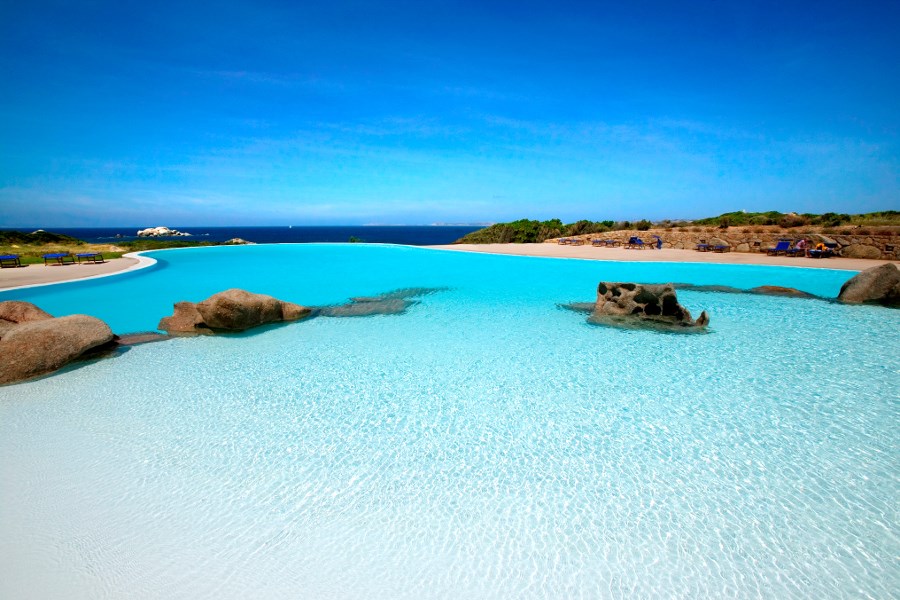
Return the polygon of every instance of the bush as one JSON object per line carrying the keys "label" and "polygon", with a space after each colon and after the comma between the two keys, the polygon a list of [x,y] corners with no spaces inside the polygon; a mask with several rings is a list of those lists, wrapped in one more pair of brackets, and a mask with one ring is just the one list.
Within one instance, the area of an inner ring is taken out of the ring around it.
{"label": "bush", "polygon": [[809,217],[803,215],[789,214],[779,218],[778,225],[783,228],[788,229],[809,225],[810,220]]}
{"label": "bush", "polygon": [[652,227],[652,223],[648,220],[644,219],[635,223],[635,228],[639,231],[647,231]]}

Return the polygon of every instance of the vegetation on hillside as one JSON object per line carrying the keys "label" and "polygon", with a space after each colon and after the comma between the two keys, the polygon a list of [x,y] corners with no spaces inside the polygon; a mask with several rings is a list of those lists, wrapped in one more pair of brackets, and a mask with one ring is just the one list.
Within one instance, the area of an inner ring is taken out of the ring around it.
{"label": "vegetation on hillside", "polygon": [[542,242],[547,239],[571,235],[597,233],[611,230],[616,228],[616,223],[612,221],[595,222],[583,220],[570,224],[564,224],[558,219],[543,221],[523,219],[508,223],[499,223],[469,234],[460,239],[455,243],[533,243]]}
{"label": "vegetation on hillside", "polygon": [[23,264],[42,264],[44,254],[64,252],[75,254],[76,253],[99,252],[106,259],[118,258],[129,252],[170,248],[219,245],[218,243],[205,241],[201,242],[174,240],[160,240],[149,238],[118,242],[114,244],[92,244],[70,236],[39,230],[32,233],[16,231],[0,231],[0,255],[17,254]]}
{"label": "vegetation on hillside", "polygon": [[558,219],[543,221],[523,219],[507,223],[498,223],[471,233],[459,239],[454,243],[475,244],[498,243],[538,243],[554,238],[619,230],[631,230],[644,231],[654,228],[658,229],[697,226],[726,228],[732,226],[775,226],[787,229],[806,226],[827,228],[842,226],[900,226],[900,211],[886,211],[854,215],[833,213],[811,214],[783,213],[775,211],[753,213],[740,211],[692,221],[681,220],[675,221],[667,220],[654,222],[644,219],[635,222],[623,221],[615,222],[610,220],[600,221],[581,220],[570,224],[564,224]]}
{"label": "vegetation on hillside", "polygon": [[70,236],[40,230],[31,233],[27,233],[18,231],[0,231],[0,246],[24,245],[31,246],[37,245],[56,244],[83,245],[86,243]]}
{"label": "vegetation on hillside", "polygon": [[844,225],[866,225],[870,226],[887,225],[900,225],[900,211],[886,211],[852,215],[835,213],[813,214],[781,213],[776,211],[762,212],[748,212],[739,211],[708,218],[695,220],[691,224],[723,227],[728,226],[758,225],[763,226],[774,225],[786,228],[807,226],[828,227],[836,227]]}

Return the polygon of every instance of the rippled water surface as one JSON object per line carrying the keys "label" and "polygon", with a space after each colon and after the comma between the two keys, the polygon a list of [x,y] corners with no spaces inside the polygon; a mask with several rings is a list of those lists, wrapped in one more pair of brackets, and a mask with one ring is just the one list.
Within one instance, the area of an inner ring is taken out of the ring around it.
{"label": "rippled water surface", "polygon": [[589,325],[582,314],[558,308],[559,303],[593,300],[598,280],[669,281],[737,286],[786,285],[833,297],[849,273],[811,269],[597,262],[474,255],[387,246],[313,245],[209,249],[156,253],[160,265],[141,274],[0,294],[32,301],[54,313],[85,312],[106,319],[117,332],[151,330],[176,300],[198,300],[232,285],[305,304],[322,305],[406,287],[443,287],[400,315],[359,318],[319,318],[238,336],[185,338],[150,344],[37,381],[0,390],[0,598],[305,598],[892,597],[900,587],[898,408],[900,404],[900,311],[808,300],[682,291],[678,298],[696,314],[706,308],[713,318],[709,334],[687,335],[626,331]]}

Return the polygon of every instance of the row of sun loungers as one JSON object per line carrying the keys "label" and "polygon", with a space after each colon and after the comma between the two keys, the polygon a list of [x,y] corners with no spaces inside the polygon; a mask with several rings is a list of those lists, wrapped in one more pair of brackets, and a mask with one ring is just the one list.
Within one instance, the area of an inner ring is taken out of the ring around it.
{"label": "row of sun loungers", "polygon": [[696,250],[702,252],[720,252],[718,253],[730,252],[731,248],[729,245],[724,245],[720,244],[718,245],[703,243],[697,244]]}
{"label": "row of sun loungers", "polygon": [[793,247],[790,240],[783,239],[778,242],[775,247],[766,249],[767,255],[774,256],[782,255],[795,257],[799,256],[802,257],[806,256],[812,258],[827,258],[837,256],[837,244],[823,244],[824,248],[814,249]]}
{"label": "row of sun loungers", "polygon": [[[783,239],[777,243],[775,247],[767,248],[761,248],[759,242],[754,243],[754,250],[765,250],[766,254],[772,256],[807,256],[813,258],[819,258],[837,256],[837,244],[825,244],[825,249],[819,249],[797,248],[793,246],[791,240]],[[732,248],[727,245],[719,245],[709,244],[702,240],[701,243],[696,245],[696,250],[702,252],[729,252]]]}
{"label": "row of sun loungers", "polygon": [[585,245],[585,240],[581,238],[558,238],[558,245]]}
{"label": "row of sun loungers", "polygon": [[[614,247],[623,246],[627,249],[660,248],[662,244],[661,240],[647,242],[638,237],[632,236],[628,241],[623,243],[622,241],[613,239],[602,239],[596,238],[591,240],[592,247]],[[563,245],[584,245],[587,241],[582,238],[558,238],[558,244]]]}
{"label": "row of sun loungers", "polygon": [[[76,254],[64,253],[51,253],[43,255],[44,265],[55,264],[59,265],[80,263],[84,262],[95,263],[103,263],[105,261],[101,253],[89,252]],[[20,254],[10,254],[8,255],[0,255],[0,268],[22,267]]]}
{"label": "row of sun loungers", "polygon": [[[656,242],[646,242],[637,237],[632,237],[626,242],[622,242],[618,240],[608,239],[591,239],[591,245],[595,247],[612,247],[623,246],[627,249],[639,249],[656,247]],[[558,244],[563,245],[584,245],[586,240],[582,238],[558,238]]]}

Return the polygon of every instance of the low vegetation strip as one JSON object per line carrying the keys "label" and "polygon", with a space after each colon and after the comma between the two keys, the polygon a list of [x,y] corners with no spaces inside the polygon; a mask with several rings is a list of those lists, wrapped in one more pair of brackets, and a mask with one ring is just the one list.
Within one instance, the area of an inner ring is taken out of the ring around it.
{"label": "low vegetation strip", "polygon": [[114,259],[131,252],[172,248],[210,246],[222,245],[223,243],[204,241],[199,242],[193,241],[142,239],[120,242],[113,244],[92,244],[70,236],[40,230],[30,233],[15,231],[0,231],[0,255],[19,255],[21,264],[43,264],[43,255],[53,253],[69,253],[73,254],[94,252],[101,253],[104,259]]}
{"label": "low vegetation strip", "polygon": [[[692,221],[684,220],[595,221],[581,220],[565,225],[559,218],[543,221],[523,219],[506,223],[498,223],[466,235],[455,242],[461,244],[512,243],[539,243],[554,238],[594,234],[616,231],[687,231],[700,232],[718,229],[726,230],[732,227],[759,228],[755,233],[787,232],[796,231],[800,228],[826,234],[860,235],[879,234],[895,235],[900,227],[900,211],[886,211],[854,215],[827,213],[820,215],[810,214],[782,213],[775,211],[753,213],[740,211]],[[755,232],[749,229],[743,233]]]}

